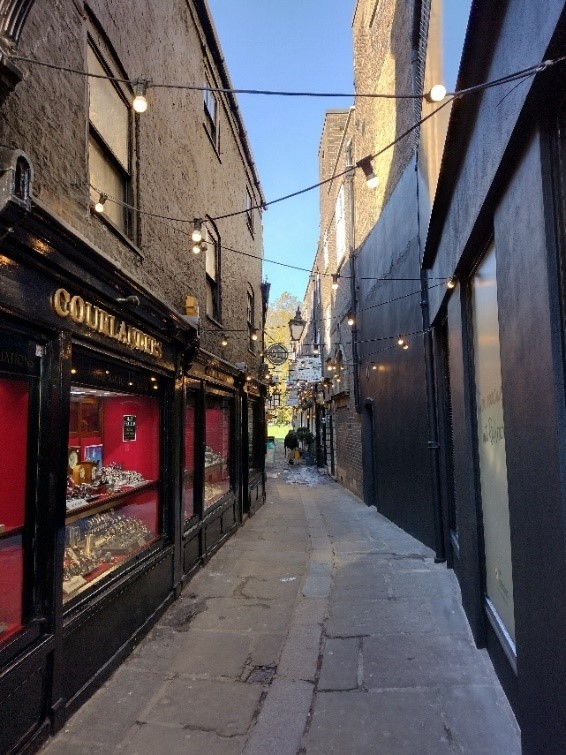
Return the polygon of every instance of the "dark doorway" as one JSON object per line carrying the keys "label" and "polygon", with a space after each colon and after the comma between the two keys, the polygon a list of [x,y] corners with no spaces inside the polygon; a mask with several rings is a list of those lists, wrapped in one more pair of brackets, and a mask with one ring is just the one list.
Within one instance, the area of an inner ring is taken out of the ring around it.
{"label": "dark doorway", "polygon": [[373,505],[377,507],[377,486],[376,463],[374,421],[374,408],[372,399],[366,399],[363,409],[362,418],[362,443],[363,479],[364,500],[368,506]]}

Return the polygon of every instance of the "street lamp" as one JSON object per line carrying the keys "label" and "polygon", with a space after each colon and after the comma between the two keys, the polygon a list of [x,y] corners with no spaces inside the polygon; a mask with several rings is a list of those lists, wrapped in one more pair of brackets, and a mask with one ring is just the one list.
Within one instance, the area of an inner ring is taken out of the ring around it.
{"label": "street lamp", "polygon": [[294,318],[289,321],[289,326],[291,341],[295,342],[300,340],[307,322],[302,317],[299,306],[298,307]]}

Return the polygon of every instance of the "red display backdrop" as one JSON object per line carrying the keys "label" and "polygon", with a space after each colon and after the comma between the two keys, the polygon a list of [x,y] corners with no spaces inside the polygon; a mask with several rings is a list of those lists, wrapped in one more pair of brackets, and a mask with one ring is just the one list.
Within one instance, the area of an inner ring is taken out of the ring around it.
{"label": "red display backdrop", "polygon": [[[159,476],[159,407],[158,400],[140,396],[125,397],[124,396],[103,398],[103,462],[105,466],[112,463],[121,464],[126,469],[139,472],[148,480],[156,480]],[[136,440],[123,441],[124,416],[134,416],[136,420]]]}
{"label": "red display backdrop", "polygon": [[23,577],[23,552],[21,535],[0,540],[0,642],[4,641],[12,634],[21,627],[22,617]]}
{"label": "red display backdrop", "polygon": [[229,408],[216,408],[208,407],[206,413],[206,445],[219,454],[225,459],[229,458],[230,438],[230,413]]}
{"label": "red display backdrop", "polygon": [[2,441],[0,448],[0,523],[7,529],[24,526],[24,519],[26,489],[27,445],[29,402],[29,389],[27,381],[2,379],[0,383],[0,437]]}

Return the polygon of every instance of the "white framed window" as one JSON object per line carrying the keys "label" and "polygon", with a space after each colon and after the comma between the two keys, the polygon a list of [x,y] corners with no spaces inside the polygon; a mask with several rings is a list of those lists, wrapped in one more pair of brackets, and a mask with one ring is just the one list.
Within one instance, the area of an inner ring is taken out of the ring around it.
{"label": "white framed window", "polygon": [[248,283],[247,296],[247,316],[248,338],[248,343],[250,350],[255,351],[255,342],[252,338],[252,333],[255,327],[254,323],[255,321],[255,294],[252,285]]}
{"label": "white framed window", "polygon": [[345,255],[346,249],[346,230],[345,207],[345,199],[344,184],[342,184],[337,197],[335,205],[335,220],[336,242],[336,263],[338,267]]}
{"label": "white framed window", "polygon": [[254,229],[254,204],[252,195],[249,187],[246,187],[246,219],[249,230],[253,235]]}
{"label": "white framed window", "polygon": [[206,88],[203,92],[203,104],[206,129],[216,150],[219,151],[220,144],[219,113],[218,93],[207,87],[211,87],[210,81],[206,80]]}
{"label": "white framed window", "polygon": [[[124,234],[130,234],[130,214],[124,205],[129,204],[131,175],[130,170],[131,116],[129,103],[118,84],[107,78],[88,77],[89,95],[89,139],[88,146],[90,197],[93,204],[97,203],[102,193],[114,200],[105,202],[103,217]],[[101,77],[116,76],[109,52],[96,47],[93,40],[89,39],[87,47],[87,71]]]}
{"label": "white framed window", "polygon": [[220,290],[219,280],[220,278],[220,243],[219,238],[215,231],[209,227],[210,223],[206,229],[206,239],[207,243],[206,256],[206,287],[207,291],[206,310],[207,315],[217,321],[221,321]]}
{"label": "white framed window", "polygon": [[328,354],[331,347],[331,309],[330,305],[327,305],[324,316],[324,339],[325,347]]}

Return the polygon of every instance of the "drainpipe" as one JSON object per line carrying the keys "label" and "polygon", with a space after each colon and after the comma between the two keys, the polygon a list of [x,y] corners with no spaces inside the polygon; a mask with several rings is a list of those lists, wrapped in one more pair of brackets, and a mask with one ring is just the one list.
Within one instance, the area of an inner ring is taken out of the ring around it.
{"label": "drainpipe", "polygon": [[424,339],[424,346],[428,424],[429,432],[428,448],[430,453],[431,474],[432,482],[433,516],[435,539],[435,563],[442,563],[446,561],[446,554],[441,507],[440,482],[440,461],[439,456],[440,450],[436,394],[435,388],[436,382],[434,363],[434,355],[432,331],[430,327],[429,302],[426,271],[422,270],[421,275],[421,285],[422,297],[421,302]]}

